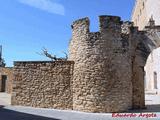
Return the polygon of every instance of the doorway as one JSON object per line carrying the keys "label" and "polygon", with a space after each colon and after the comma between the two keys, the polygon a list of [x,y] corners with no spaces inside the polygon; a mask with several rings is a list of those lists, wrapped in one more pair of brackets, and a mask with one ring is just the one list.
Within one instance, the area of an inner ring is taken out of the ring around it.
{"label": "doorway", "polygon": [[1,92],[6,92],[6,86],[7,76],[5,75],[0,76],[2,77],[1,86]]}

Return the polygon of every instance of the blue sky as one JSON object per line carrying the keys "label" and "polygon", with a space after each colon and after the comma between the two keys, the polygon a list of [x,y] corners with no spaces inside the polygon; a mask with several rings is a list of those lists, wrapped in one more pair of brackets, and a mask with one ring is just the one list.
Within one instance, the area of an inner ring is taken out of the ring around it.
{"label": "blue sky", "polygon": [[122,20],[130,20],[130,18],[134,4],[134,0],[0,0],[0,42],[3,46],[3,56],[8,66],[13,66],[13,61],[21,61],[44,60],[48,60],[47,58],[39,55],[35,52],[40,52],[43,47],[47,48],[49,52],[58,56],[63,56],[62,51],[68,51],[68,44],[71,37],[71,25],[74,20],[88,16],[92,22],[90,27],[91,31],[98,31],[98,15],[112,15],[121,16]]}

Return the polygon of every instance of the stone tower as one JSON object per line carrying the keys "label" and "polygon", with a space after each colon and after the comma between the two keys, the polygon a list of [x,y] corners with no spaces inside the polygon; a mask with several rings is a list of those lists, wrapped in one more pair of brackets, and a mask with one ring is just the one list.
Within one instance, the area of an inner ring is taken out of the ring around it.
{"label": "stone tower", "polygon": [[125,22],[121,21],[120,17],[114,16],[99,16],[99,32],[90,32],[89,25],[90,27],[90,22],[88,18],[84,18],[76,21],[72,24],[72,40],[70,41],[69,54],[69,60],[75,61],[74,67],[72,83],[73,83],[73,110],[76,110],[88,112],[122,112],[132,108],[144,108],[145,104],[144,97],[144,67],[148,56],[151,51],[156,48],[160,45],[160,41],[155,37],[150,36],[150,32],[159,31],[159,28],[146,28],[146,31],[139,31],[138,27],[134,27],[132,22]]}
{"label": "stone tower", "polygon": [[[90,23],[88,17],[74,22],[72,26],[73,32],[72,40],[70,44],[70,60],[73,60],[75,62],[73,80],[73,109],[76,110],[91,112],[113,112],[124,111],[127,109],[131,108],[132,104],[132,93],[131,72],[131,68],[130,66],[131,62],[129,58],[129,52],[127,52],[129,48],[129,44],[126,38],[122,39],[121,32],[121,27],[122,23],[119,17],[109,16],[100,16],[99,19],[100,23],[99,27],[101,31],[93,33],[89,31],[89,25]],[[118,69],[122,71],[118,71]],[[125,70],[129,70],[126,72]],[[123,78],[123,80],[120,79]]]}
{"label": "stone tower", "polygon": [[160,25],[160,12],[159,14],[160,8],[160,0],[136,0],[132,15],[132,18],[131,18],[135,25],[136,26],[138,26],[140,30],[144,29],[144,27],[148,25],[149,20],[152,18],[155,20],[155,25]]}

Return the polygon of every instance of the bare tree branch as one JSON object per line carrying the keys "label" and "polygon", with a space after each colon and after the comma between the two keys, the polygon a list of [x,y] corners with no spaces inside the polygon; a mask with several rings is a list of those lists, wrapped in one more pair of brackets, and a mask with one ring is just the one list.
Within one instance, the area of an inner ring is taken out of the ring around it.
{"label": "bare tree branch", "polygon": [[47,52],[49,51],[44,47],[42,49],[42,53],[38,53],[36,54],[42,55],[49,58],[53,61],[65,61],[69,58],[68,57],[67,53],[63,52],[66,56],[65,58],[57,58],[55,54],[54,56]]}
{"label": "bare tree branch", "polygon": [[61,52],[65,54],[65,58],[67,61],[68,57],[68,54],[65,52],[63,51]]}

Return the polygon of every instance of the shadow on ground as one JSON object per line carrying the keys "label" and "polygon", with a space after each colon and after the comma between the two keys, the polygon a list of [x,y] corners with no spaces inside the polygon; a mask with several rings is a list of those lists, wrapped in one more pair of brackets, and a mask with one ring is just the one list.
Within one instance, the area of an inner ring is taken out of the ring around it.
{"label": "shadow on ground", "polygon": [[3,106],[0,106],[0,120],[59,120],[61,119],[49,118],[41,116],[33,115],[19,112],[10,110],[3,108]]}
{"label": "shadow on ground", "polygon": [[148,110],[150,112],[160,112],[160,104],[156,105],[146,105],[147,109],[145,110]]}
{"label": "shadow on ground", "polygon": [[144,109],[137,109],[131,110],[128,112],[135,113],[148,112],[160,112],[160,104],[156,104],[154,105],[146,105],[146,108]]}

